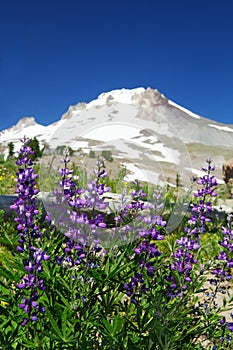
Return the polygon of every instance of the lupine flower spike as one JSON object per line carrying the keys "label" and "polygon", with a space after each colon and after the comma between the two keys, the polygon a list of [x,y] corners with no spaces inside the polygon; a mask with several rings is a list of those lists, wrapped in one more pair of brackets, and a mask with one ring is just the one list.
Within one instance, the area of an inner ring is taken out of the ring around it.
{"label": "lupine flower spike", "polygon": [[36,179],[38,175],[34,173],[33,167],[33,163],[30,158],[30,155],[33,154],[33,150],[29,147],[29,140],[25,138],[22,141],[23,145],[20,149],[17,164],[19,167],[17,174],[18,179],[16,192],[18,196],[11,208],[16,211],[17,215],[15,219],[18,225],[17,228],[19,237],[18,242],[17,251],[24,254],[23,262],[25,269],[25,275],[22,279],[17,288],[25,290],[25,294],[19,307],[25,311],[26,315],[23,319],[22,324],[24,326],[30,321],[37,321],[39,314],[45,312],[45,308],[39,303],[39,295],[46,287],[43,280],[40,276],[40,274],[43,270],[42,261],[47,260],[50,258],[45,251],[42,251],[40,247],[40,239],[42,234],[35,222],[38,215],[38,211],[35,199],[38,189],[36,189]]}

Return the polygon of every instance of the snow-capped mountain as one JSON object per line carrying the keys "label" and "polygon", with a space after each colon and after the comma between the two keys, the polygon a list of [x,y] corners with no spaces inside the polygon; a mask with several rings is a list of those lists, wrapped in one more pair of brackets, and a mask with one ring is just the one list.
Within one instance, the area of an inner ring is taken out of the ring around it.
{"label": "snow-capped mountain", "polygon": [[233,125],[226,125],[201,117],[169,100],[158,91],[150,88],[136,88],[115,90],[101,94],[98,98],[88,103],[79,103],[69,108],[59,121],[48,126],[38,125],[33,117],[21,119],[16,125],[0,133],[0,143],[5,148],[9,142],[14,142],[16,149],[22,136],[37,137],[40,142],[48,144],[52,150],[61,145],[71,146],[75,150],[81,149],[88,154],[91,148],[97,152],[106,149],[111,150],[114,158],[125,164],[130,172],[144,180],[155,182],[165,178],[174,178],[174,174],[180,173],[183,179],[190,179],[191,172],[196,173],[207,157],[213,158],[220,172],[222,163],[227,158],[232,157],[233,141]]}

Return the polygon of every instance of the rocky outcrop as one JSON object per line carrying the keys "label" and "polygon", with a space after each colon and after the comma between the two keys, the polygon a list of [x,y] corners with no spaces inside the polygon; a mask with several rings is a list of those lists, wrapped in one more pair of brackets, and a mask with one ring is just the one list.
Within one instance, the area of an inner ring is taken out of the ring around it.
{"label": "rocky outcrop", "polygon": [[223,179],[228,187],[229,191],[232,197],[233,195],[233,158],[232,158],[223,163],[222,171]]}
{"label": "rocky outcrop", "polygon": [[231,158],[231,159],[225,162],[224,163],[222,169],[223,176],[223,180],[226,182],[224,183],[233,182],[233,158]]}
{"label": "rocky outcrop", "polygon": [[28,126],[35,125],[36,123],[35,118],[33,117],[24,117],[20,119],[16,125],[17,128],[19,129],[19,128],[23,129],[23,128]]}

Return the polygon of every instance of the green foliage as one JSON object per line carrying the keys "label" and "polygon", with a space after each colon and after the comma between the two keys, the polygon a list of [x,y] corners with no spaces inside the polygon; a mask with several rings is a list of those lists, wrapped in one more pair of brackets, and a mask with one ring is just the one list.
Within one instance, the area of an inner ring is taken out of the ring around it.
{"label": "green foliage", "polygon": [[43,152],[40,147],[40,144],[37,138],[35,137],[32,139],[30,139],[29,146],[30,147],[31,147],[34,152],[35,153],[30,156],[30,157],[33,161],[38,159],[38,158],[42,157]]}
{"label": "green foliage", "polygon": [[89,157],[91,158],[95,158],[96,157],[95,152],[94,150],[90,149],[89,152]]}
{"label": "green foliage", "polygon": [[[171,256],[177,247],[176,239],[182,237],[189,215],[184,215],[183,221],[175,231],[166,235],[165,240],[157,243],[162,255],[154,258],[155,272],[153,278],[145,275],[148,292],[142,296],[135,306],[124,292],[124,284],[128,282],[138,268],[138,260],[133,252],[139,241],[129,242],[127,245],[107,248],[99,253],[89,250],[88,259],[98,262],[95,268],[87,268],[87,264],[83,263],[76,268],[56,263],[55,257],[62,255],[66,237],[53,225],[46,223],[40,207],[40,217],[36,223],[43,233],[42,250],[46,250],[52,259],[43,262],[44,270],[41,275],[47,287],[40,298],[46,308],[46,313],[38,322],[21,327],[22,311],[18,306],[24,294],[16,286],[25,274],[22,260],[27,256],[17,254],[16,249],[18,237],[14,220],[5,221],[0,211],[0,349],[35,349],[52,350],[63,349],[92,350],[96,349],[111,350],[202,350],[206,349],[206,343],[211,350],[215,344],[225,349],[232,349],[232,342],[221,344],[220,309],[205,309],[198,299],[203,293],[205,278],[198,268],[192,273],[193,281],[190,288],[179,298],[170,299],[167,295],[167,283],[165,278]],[[210,265],[214,266],[220,248],[218,244],[222,237],[221,227],[226,225],[225,218],[213,217],[212,222],[208,224],[208,230],[201,238],[201,248],[197,256],[200,263],[208,269]],[[102,180],[114,190],[119,192],[125,187],[128,195],[132,190],[137,190],[138,183],[130,184],[123,182],[127,170],[122,166],[115,178],[107,177]],[[163,209],[165,219],[171,214],[177,201],[181,200],[178,196],[176,189],[168,188]],[[87,180],[87,171],[73,165],[74,176],[79,186],[85,187]],[[9,179],[14,167],[12,161],[9,159],[1,164],[2,174]],[[57,175],[50,176],[50,180],[46,181],[46,169],[40,171],[47,191],[57,182]],[[144,183],[141,188],[149,195],[152,190]]]}
{"label": "green foliage", "polygon": [[177,190],[181,185],[181,182],[180,175],[178,172],[176,175],[176,186]]}
{"label": "green foliage", "polygon": [[13,142],[9,142],[8,147],[8,157],[13,157],[14,155],[14,143]]}
{"label": "green foliage", "polygon": [[[196,294],[202,289],[203,277],[196,278],[193,289],[178,300],[171,300],[167,299],[165,275],[166,271],[166,261],[174,248],[161,244],[164,255],[158,258],[156,265],[156,271],[152,281],[147,277],[147,284],[151,290],[149,296],[144,295],[139,305],[133,305],[125,295],[122,287],[129,279],[136,267],[137,262],[131,259],[136,242],[120,247],[108,250],[103,259],[96,257],[99,267],[87,271],[85,265],[81,265],[77,272],[71,268],[58,266],[53,259],[44,263],[43,278],[46,282],[47,288],[41,299],[47,309],[45,316],[33,326],[23,328],[20,326],[21,316],[18,305],[22,296],[16,285],[22,277],[23,267],[21,259],[15,252],[16,236],[14,222],[4,222],[1,218],[1,246],[5,248],[1,252],[0,276],[0,310],[0,349],[110,349],[146,349],[165,350],[178,349],[182,350],[195,349],[206,349],[201,346],[201,340],[215,341],[213,337],[219,333],[219,317],[214,313],[206,315],[201,308],[194,308]],[[46,246],[49,255],[53,256],[61,254],[64,240],[64,236],[54,228],[44,223],[41,218],[40,224],[44,233],[49,232],[48,236],[44,238],[43,250]],[[210,252],[210,232],[202,240]],[[171,237],[171,247],[175,245],[175,239]],[[210,256],[203,254],[203,259],[209,260]],[[84,281],[80,276],[86,276]],[[74,279],[75,274],[78,278]]]}
{"label": "green foliage", "polygon": [[64,145],[59,146],[61,145],[57,146],[55,152],[57,153],[55,154],[62,155],[63,155],[65,150],[67,150],[67,151],[71,157],[74,153],[74,151],[69,145],[68,147]]}
{"label": "green foliage", "polygon": [[111,162],[113,161],[112,153],[111,150],[102,150],[101,155],[106,161]]}
{"label": "green foliage", "polygon": [[8,157],[5,161],[4,158],[0,158],[0,195],[5,194],[10,194],[15,192],[16,186],[15,180],[17,168],[14,157]]}

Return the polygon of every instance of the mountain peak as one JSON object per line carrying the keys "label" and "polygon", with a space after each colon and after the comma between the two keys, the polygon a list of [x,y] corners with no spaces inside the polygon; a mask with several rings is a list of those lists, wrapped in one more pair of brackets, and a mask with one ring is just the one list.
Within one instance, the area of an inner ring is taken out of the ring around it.
{"label": "mountain peak", "polygon": [[151,89],[153,88],[148,87],[140,96],[137,101],[140,105],[153,107],[157,106],[166,105],[168,104],[168,99],[156,89]]}
{"label": "mountain peak", "polygon": [[20,128],[21,129],[26,127],[35,125],[36,123],[36,122],[34,117],[25,117],[21,118],[18,122],[15,127],[18,129]]}
{"label": "mountain peak", "polygon": [[141,87],[137,87],[139,88],[128,89],[124,88],[120,89],[116,89],[108,92],[101,93],[97,98],[97,99],[92,101],[88,104],[88,108],[101,106],[113,102],[117,102],[127,104],[132,104],[137,97],[141,95],[145,92],[145,88]]}
{"label": "mountain peak", "polygon": [[145,89],[144,87],[136,87],[138,88],[126,89],[128,88],[116,89],[110,91],[101,93],[96,99],[90,101],[89,103],[83,102],[69,107],[68,111],[62,115],[61,119],[64,120],[72,118],[74,115],[78,115],[84,110],[88,111],[94,108],[99,108],[103,106],[107,106],[109,107],[113,104],[117,103],[129,105],[137,105],[143,107],[152,108],[158,106],[168,106],[168,99],[156,89],[149,87]]}
{"label": "mountain peak", "polygon": [[59,145],[69,145],[75,150],[79,150],[83,156],[89,154],[90,150],[94,149],[97,153],[110,148],[114,157],[127,164],[127,169],[137,175],[137,169],[147,172],[146,178],[160,179],[161,172],[168,178],[174,174],[174,180],[177,173],[182,173],[184,167],[189,182],[193,166],[189,163],[191,158],[196,169],[200,168],[204,153],[209,157],[217,159],[218,164],[231,152],[233,145],[233,126],[221,124],[197,115],[172,101],[168,99],[156,89],[139,87],[132,89],[123,88],[101,93],[95,100],[88,103],[79,103],[70,107],[58,122],[45,126],[38,124],[33,117],[25,117],[19,120],[16,125],[0,133],[0,146],[6,149],[9,142],[14,142],[16,151],[20,146],[20,139],[24,137],[37,137],[40,142],[45,142],[50,146],[51,152]]}

